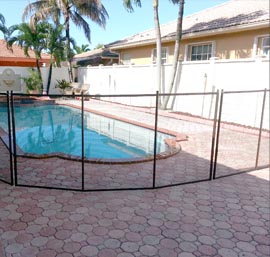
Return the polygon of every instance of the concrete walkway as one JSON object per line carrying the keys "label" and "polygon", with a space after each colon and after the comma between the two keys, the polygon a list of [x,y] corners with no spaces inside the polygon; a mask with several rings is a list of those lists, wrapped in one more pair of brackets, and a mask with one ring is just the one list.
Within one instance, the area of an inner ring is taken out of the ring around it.
{"label": "concrete walkway", "polygon": [[269,246],[270,239],[269,230],[269,170],[265,169],[212,181],[155,190],[108,192],[87,192],[83,193],[41,189],[15,188],[0,182],[0,257],[17,257],[21,256],[30,257],[80,257],[87,256],[110,257],[125,257],[146,256],[179,257],[217,256],[226,257],[266,257],[270,255]]}

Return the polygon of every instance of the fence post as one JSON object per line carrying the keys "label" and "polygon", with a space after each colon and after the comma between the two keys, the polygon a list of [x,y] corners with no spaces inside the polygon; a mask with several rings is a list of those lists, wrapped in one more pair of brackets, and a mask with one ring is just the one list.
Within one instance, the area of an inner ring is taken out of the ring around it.
{"label": "fence post", "polygon": [[157,135],[157,131],[158,117],[158,113],[159,97],[159,91],[156,91],[156,97],[155,114],[155,123],[154,140],[154,154],[153,171],[153,186],[151,187],[155,188],[156,178],[156,157]]}
{"label": "fence post", "polygon": [[215,148],[216,132],[217,114],[218,110],[219,98],[219,90],[217,90],[216,95],[215,109],[214,114],[214,119],[212,135],[211,153],[210,163],[210,167],[209,180],[212,180],[213,178],[213,172],[214,158]]}
{"label": "fence post", "polygon": [[259,156],[260,151],[261,137],[263,124],[264,114],[265,105],[266,97],[266,88],[264,91],[262,106],[261,117],[260,122],[260,126],[258,140],[257,148],[256,159],[255,164],[255,168],[256,170],[258,166]]}
{"label": "fence post", "polygon": [[9,91],[6,92],[7,100],[7,110],[8,126],[8,134],[9,150],[10,166],[10,184],[13,185],[14,183],[13,165],[12,146],[12,142],[11,131],[11,126],[10,109],[10,100]]}
{"label": "fence post", "polygon": [[223,100],[224,92],[222,88],[220,97],[219,112],[218,122],[217,131],[216,139],[215,152],[214,164],[213,173],[213,179],[217,178],[216,177],[216,170],[217,164],[218,152],[219,140],[220,130],[221,118],[222,114]]}
{"label": "fence post", "polygon": [[11,91],[11,117],[12,131],[12,135],[13,139],[12,146],[10,146],[13,151],[14,170],[14,174],[15,186],[19,185],[18,184],[17,173],[17,160],[16,137],[16,128],[15,123],[14,110],[13,91]]}
{"label": "fence post", "polygon": [[82,144],[81,143],[82,149],[81,149],[82,151],[82,191],[84,191],[84,178],[85,180],[84,175],[85,177],[84,170],[84,96],[82,91],[81,96],[81,126],[82,126],[81,130]]}

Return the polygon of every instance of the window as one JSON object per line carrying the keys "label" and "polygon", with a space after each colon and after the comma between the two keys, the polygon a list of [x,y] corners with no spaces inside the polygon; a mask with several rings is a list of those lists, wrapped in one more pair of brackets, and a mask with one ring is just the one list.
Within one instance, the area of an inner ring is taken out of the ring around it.
{"label": "window", "polygon": [[[167,63],[168,53],[168,48],[164,47],[161,50],[161,63],[163,64]],[[156,48],[152,50],[152,63],[156,63],[157,52]]]}
{"label": "window", "polygon": [[253,57],[258,56],[270,56],[270,36],[268,35],[259,35],[254,38],[253,49]]}
{"label": "window", "polygon": [[189,59],[190,61],[194,61],[209,60],[212,56],[212,43],[207,43],[209,44],[191,45],[190,46],[189,55]]}
{"label": "window", "polygon": [[131,64],[131,55],[129,54],[123,54],[122,61],[123,64],[126,65]]}
{"label": "window", "polygon": [[270,36],[265,36],[267,37],[263,37],[262,40],[262,45],[261,50],[262,48],[262,54],[265,55],[269,56],[270,48]]}

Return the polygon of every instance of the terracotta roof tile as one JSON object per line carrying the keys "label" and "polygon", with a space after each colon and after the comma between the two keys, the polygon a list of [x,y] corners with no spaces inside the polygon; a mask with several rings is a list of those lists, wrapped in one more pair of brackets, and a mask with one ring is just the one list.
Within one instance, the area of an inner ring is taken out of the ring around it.
{"label": "terracotta roof tile", "polygon": [[[0,59],[1,57],[12,58],[26,58],[28,57],[24,55],[24,53],[23,49],[19,46],[13,43],[12,50],[8,49],[6,43],[6,41],[2,39],[0,39]],[[35,58],[35,56],[34,51],[30,49],[28,53],[29,53],[30,58]],[[48,59],[51,57],[47,54],[42,54],[42,59]]]}

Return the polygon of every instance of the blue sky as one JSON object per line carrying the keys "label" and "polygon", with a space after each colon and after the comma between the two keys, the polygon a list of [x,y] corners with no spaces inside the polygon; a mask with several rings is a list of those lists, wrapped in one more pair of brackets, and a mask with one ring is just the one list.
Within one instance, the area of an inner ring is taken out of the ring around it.
{"label": "blue sky", "polygon": [[[84,34],[80,29],[71,26],[71,35],[76,41],[78,45],[85,44],[89,44],[92,49],[99,43],[106,44],[154,27],[152,3],[152,0],[142,0],[142,8],[134,8],[134,13],[128,13],[124,8],[122,4],[122,0],[102,0],[103,3],[106,9],[109,14],[109,18],[105,30],[99,27],[90,21],[89,22],[91,30],[91,44],[85,39]],[[8,26],[20,23],[22,14],[24,8],[31,0],[0,0],[0,13],[2,13],[6,19],[6,22]],[[227,0],[186,0],[184,16],[189,15],[204,9],[229,1]],[[160,4],[159,9],[159,13],[160,23],[163,24],[174,20],[177,18],[178,6],[174,5],[168,0],[159,0]],[[0,38],[4,38],[3,37],[1,32]]]}

